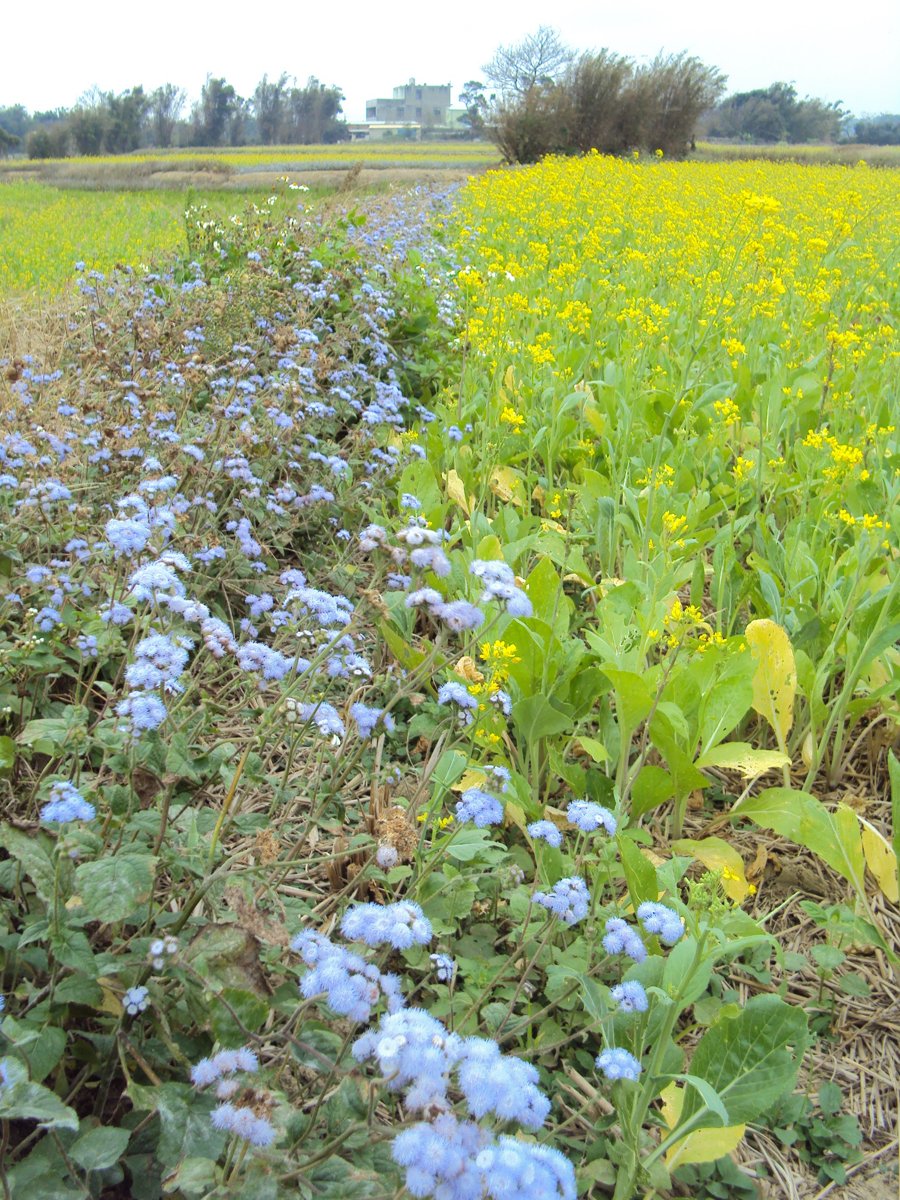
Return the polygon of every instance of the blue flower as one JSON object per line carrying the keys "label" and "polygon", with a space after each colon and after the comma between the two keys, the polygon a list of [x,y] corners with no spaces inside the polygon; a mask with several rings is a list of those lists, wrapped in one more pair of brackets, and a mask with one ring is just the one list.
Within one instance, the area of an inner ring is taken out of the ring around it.
{"label": "blue flower", "polygon": [[442,953],[434,953],[429,956],[434,966],[435,974],[439,982],[452,983],[455,977],[457,968],[455,961],[449,955]]}
{"label": "blue flower", "polygon": [[384,729],[388,732],[392,732],[396,726],[393,717],[383,709],[368,706],[360,702],[356,702],[349,707],[350,715],[356,723],[360,738],[367,739],[371,737],[379,721],[382,720]]}
{"label": "blue flower", "polygon": [[667,945],[673,945],[684,935],[684,927],[681,917],[673,910],[664,905],[648,901],[641,904],[637,910],[637,916],[647,932],[658,936],[661,941]]}
{"label": "blue flower", "polygon": [[453,681],[448,681],[439,687],[437,699],[439,704],[452,703],[465,710],[477,709],[478,705],[477,699],[471,695],[463,685]]}
{"label": "blue flower", "polygon": [[458,600],[452,602],[442,603],[434,606],[433,612],[455,632],[463,632],[479,628],[484,620],[484,614],[478,607],[463,600]]}
{"label": "blue flower", "polygon": [[[483,1174],[476,1161],[478,1154],[490,1140],[489,1133],[472,1121],[460,1122],[451,1112],[437,1114],[433,1122],[421,1122],[401,1132],[392,1143],[392,1157],[397,1164],[405,1169],[405,1187],[412,1197],[444,1197],[448,1200],[480,1200],[484,1193]],[[511,1200],[516,1194],[510,1193]]]}
{"label": "blue flower", "polygon": [[646,992],[641,983],[635,980],[629,980],[612,988],[611,995],[621,1011],[626,1013],[647,1011],[649,1002]]}
{"label": "blue flower", "polygon": [[483,1174],[485,1193],[492,1200],[576,1200],[576,1178],[572,1165],[562,1153],[551,1146],[526,1142],[504,1135],[497,1139],[496,1144],[486,1148],[477,1155],[476,1164]]}
{"label": "blue flower", "polygon": [[607,920],[605,927],[605,935],[602,940],[602,944],[607,953],[612,955],[624,953],[638,963],[643,962],[647,956],[647,951],[638,933],[630,927],[624,919],[615,917]]}
{"label": "blue flower", "polygon": [[562,835],[560,830],[551,822],[547,820],[541,820],[530,823],[527,827],[527,831],[533,839],[545,841],[554,848],[559,848],[562,843]]}
{"label": "blue flower", "polygon": [[567,925],[573,926],[586,916],[589,910],[590,896],[585,882],[580,877],[567,877],[557,882],[548,894],[540,891],[534,893],[533,901],[565,921]]}
{"label": "blue flower", "polygon": [[125,1010],[128,1015],[135,1016],[142,1012],[148,1007],[149,1001],[149,991],[147,987],[143,986],[135,986],[130,988],[123,994],[122,1003]]}
{"label": "blue flower", "polygon": [[396,949],[407,949],[415,944],[427,944],[432,938],[432,928],[419,905],[409,901],[402,901],[387,905],[371,903],[355,905],[346,912],[341,923],[341,933],[351,940],[361,940],[370,946],[389,944]]}
{"label": "blue flower", "polygon": [[65,824],[77,821],[90,821],[96,816],[95,807],[84,799],[79,791],[70,782],[54,782],[49,791],[49,801],[42,806],[40,813],[41,820],[46,823]]}
{"label": "blue flower", "polygon": [[167,718],[167,710],[159,696],[152,692],[135,691],[116,706],[116,714],[127,722],[124,728],[137,737],[140,733],[158,728]]}
{"label": "blue flower", "polygon": [[584,800],[574,800],[569,803],[566,813],[567,820],[583,832],[592,832],[602,826],[611,837],[616,833],[617,821],[613,814],[606,808],[598,804]]}
{"label": "blue flower", "polygon": [[471,822],[481,829],[502,822],[503,816],[503,807],[501,802],[494,796],[478,788],[471,788],[463,792],[455,810],[458,821],[462,823]]}
{"label": "blue flower", "polygon": [[610,1081],[623,1080],[636,1081],[641,1073],[641,1065],[639,1060],[626,1050],[618,1048],[604,1050],[598,1055],[595,1061],[596,1066]]}
{"label": "blue flower", "polygon": [[539,1077],[537,1069],[531,1064],[519,1058],[503,1054],[495,1041],[471,1036],[464,1041],[458,1068],[458,1083],[472,1115],[479,1119],[491,1112],[501,1120],[515,1120],[531,1129],[537,1129],[543,1124],[550,1110],[550,1101],[537,1086]]}

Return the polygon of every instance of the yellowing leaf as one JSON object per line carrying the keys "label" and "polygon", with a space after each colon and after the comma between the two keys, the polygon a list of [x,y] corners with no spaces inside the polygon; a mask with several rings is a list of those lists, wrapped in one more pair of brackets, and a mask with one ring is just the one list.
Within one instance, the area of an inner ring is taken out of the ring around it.
{"label": "yellowing leaf", "polygon": [[726,742],[710,750],[699,759],[696,765],[701,768],[712,766],[738,771],[747,779],[753,779],[771,769],[789,765],[790,759],[788,755],[780,751],[753,748],[749,743],[739,742]]}
{"label": "yellowing leaf", "polygon": [[483,788],[486,780],[486,772],[472,767],[466,769],[462,776],[452,785],[451,790],[460,793],[474,787]]}
{"label": "yellowing leaf", "polygon": [[757,668],[752,682],[753,690],[752,708],[770,724],[778,739],[779,745],[783,746],[793,721],[793,707],[797,682],[794,654],[787,632],[770,618],[750,622],[745,632],[746,639],[757,663]]}
{"label": "yellowing leaf", "polygon": [[592,399],[585,403],[583,410],[583,414],[586,422],[596,435],[603,436],[607,430],[607,420],[605,414],[598,410],[596,404]]}
{"label": "yellowing leaf", "polygon": [[898,887],[898,864],[896,854],[881,833],[867,821],[860,817],[862,844],[867,866],[877,881],[884,895],[890,902],[897,903],[900,899],[900,887]]}
{"label": "yellowing leaf", "polygon": [[492,492],[502,500],[520,507],[524,506],[526,499],[524,483],[520,474],[513,468],[506,466],[498,466],[492,472],[490,478],[490,487]]}
{"label": "yellowing leaf", "polygon": [[[671,1170],[680,1165],[712,1162],[732,1152],[740,1142],[746,1130],[745,1123],[734,1126],[697,1130],[672,1145],[665,1155],[666,1166]],[[661,1093],[663,1117],[670,1131],[675,1128],[680,1117],[684,1102],[685,1089],[672,1082]]]}
{"label": "yellowing leaf", "polygon": [[447,474],[446,478],[447,492],[449,499],[459,506],[468,516],[471,512],[466,498],[464,484],[456,469],[451,469]]}
{"label": "yellowing leaf", "polygon": [[734,1126],[698,1130],[677,1142],[667,1152],[665,1158],[667,1168],[672,1169],[681,1165],[713,1162],[729,1154],[738,1146],[744,1135],[746,1128],[745,1123]]}
{"label": "yellowing leaf", "polygon": [[743,860],[735,848],[721,838],[711,837],[700,840],[682,839],[673,843],[671,848],[677,853],[687,853],[700,862],[709,870],[720,874],[726,895],[736,903],[741,903],[750,892],[750,886],[746,879]]}
{"label": "yellowing leaf", "polygon": [[606,748],[599,740],[587,736],[583,736],[578,738],[578,743],[586,753],[590,756],[593,761],[598,763],[608,761],[609,757],[609,753]]}
{"label": "yellowing leaf", "polygon": [[519,805],[511,801],[507,800],[504,806],[504,813],[506,817],[522,831],[526,833],[526,819],[524,811]]}

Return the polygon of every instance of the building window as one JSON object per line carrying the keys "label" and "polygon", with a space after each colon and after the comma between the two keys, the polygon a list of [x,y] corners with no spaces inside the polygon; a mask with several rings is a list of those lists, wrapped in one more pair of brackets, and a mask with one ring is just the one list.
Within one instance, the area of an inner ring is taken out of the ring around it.
{"label": "building window", "polygon": [[438,118],[442,116],[442,111],[440,107],[433,107],[433,115]]}
{"label": "building window", "polygon": [[414,97],[418,100],[422,100],[422,89],[417,87],[416,92],[416,97]]}

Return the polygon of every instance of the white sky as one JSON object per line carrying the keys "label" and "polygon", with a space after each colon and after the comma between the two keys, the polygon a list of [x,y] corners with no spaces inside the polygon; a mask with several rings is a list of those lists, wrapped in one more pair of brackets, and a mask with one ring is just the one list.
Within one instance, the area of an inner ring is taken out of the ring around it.
{"label": "white sky", "polygon": [[196,98],[207,73],[223,76],[247,97],[265,71],[271,77],[285,71],[304,82],[308,74],[341,87],[345,95],[344,114],[350,121],[363,120],[366,99],[387,95],[414,75],[420,83],[452,83],[454,103],[464,81],[481,76],[481,67],[500,43],[514,42],[543,23],[557,27],[565,42],[579,49],[607,48],[637,58],[686,50],[728,74],[728,91],[746,90],[776,81],[794,82],[799,94],[841,101],[856,114],[900,110],[900,0],[755,0],[741,4],[722,0],[640,0],[632,4],[607,0],[518,0],[504,5],[491,0],[452,0],[430,4],[425,0],[343,0],[337,3],[275,0],[254,4],[204,0],[160,0],[148,5],[130,0],[45,0],[39,3],[6,5],[2,20],[3,61],[0,65],[0,106],[21,102],[31,110],[70,105],[92,85],[117,92],[141,83],[147,90],[171,80]]}

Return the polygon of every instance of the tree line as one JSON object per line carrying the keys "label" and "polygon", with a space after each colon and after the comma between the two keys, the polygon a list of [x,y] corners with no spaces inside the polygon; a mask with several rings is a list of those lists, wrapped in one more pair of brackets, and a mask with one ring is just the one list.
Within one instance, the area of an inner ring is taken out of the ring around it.
{"label": "tree line", "polygon": [[243,98],[225,78],[207,76],[198,100],[188,112],[186,91],[170,83],[147,92],[141,85],[116,94],[95,89],[82,96],[72,108],[30,113],[21,104],[0,109],[0,154],[23,149],[30,158],[120,154],[150,148],[332,143],[349,139],[349,129],[341,114],[344,97],[339,87],[326,85],[311,76],[303,86],[283,72],[276,80],[264,75],[249,98]]}
{"label": "tree line", "polygon": [[517,43],[500,47],[483,69],[485,82],[469,80],[460,96],[470,129],[493,138],[508,162],[531,162],[549,153],[584,153],[593,149],[610,154],[662,151],[667,157],[683,157],[695,144],[696,136],[723,138],[730,141],[799,143],[845,141],[900,142],[900,118],[888,115],[856,122],[840,103],[799,96],[793,84],[775,83],[767,88],[725,96],[725,74],[687,53],[660,55],[645,65],[606,49],[579,53],[566,46],[555,29],[544,26]]}

